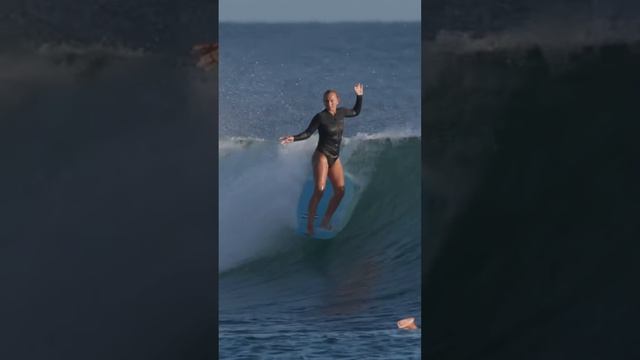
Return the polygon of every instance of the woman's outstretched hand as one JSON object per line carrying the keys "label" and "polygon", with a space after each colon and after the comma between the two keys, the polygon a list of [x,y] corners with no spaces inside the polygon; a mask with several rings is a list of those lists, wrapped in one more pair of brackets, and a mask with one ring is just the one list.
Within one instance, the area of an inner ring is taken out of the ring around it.
{"label": "woman's outstretched hand", "polygon": [[356,83],[354,87],[354,92],[355,90],[356,95],[363,95],[364,89],[363,85],[360,83]]}
{"label": "woman's outstretched hand", "polygon": [[281,144],[286,144],[290,143],[294,141],[294,137],[289,135],[278,138],[279,139]]}

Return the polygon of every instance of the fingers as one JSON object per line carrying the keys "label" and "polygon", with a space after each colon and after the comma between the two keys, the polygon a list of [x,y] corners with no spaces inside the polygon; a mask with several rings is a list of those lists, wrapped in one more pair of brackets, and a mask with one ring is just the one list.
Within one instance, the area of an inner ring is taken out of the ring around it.
{"label": "fingers", "polygon": [[281,144],[287,144],[293,142],[293,136],[283,136],[279,138]]}

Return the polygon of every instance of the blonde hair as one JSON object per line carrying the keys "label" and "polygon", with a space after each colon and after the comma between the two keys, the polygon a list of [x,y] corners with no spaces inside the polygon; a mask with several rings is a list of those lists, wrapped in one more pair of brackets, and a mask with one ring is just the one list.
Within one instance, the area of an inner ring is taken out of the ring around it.
{"label": "blonde hair", "polygon": [[339,100],[339,95],[337,91],[333,89],[329,89],[324,92],[323,99],[324,100],[332,93],[334,93]]}

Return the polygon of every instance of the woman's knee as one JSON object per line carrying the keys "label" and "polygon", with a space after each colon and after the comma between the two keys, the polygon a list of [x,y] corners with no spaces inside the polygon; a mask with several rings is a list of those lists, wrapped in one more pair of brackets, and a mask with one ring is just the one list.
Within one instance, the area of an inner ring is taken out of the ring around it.
{"label": "woman's knee", "polygon": [[345,192],[345,186],[339,186],[335,188],[334,192],[336,196],[340,196],[340,197],[344,196]]}
{"label": "woman's knee", "polygon": [[323,194],[325,189],[325,184],[316,184],[314,188],[314,195],[319,196]]}

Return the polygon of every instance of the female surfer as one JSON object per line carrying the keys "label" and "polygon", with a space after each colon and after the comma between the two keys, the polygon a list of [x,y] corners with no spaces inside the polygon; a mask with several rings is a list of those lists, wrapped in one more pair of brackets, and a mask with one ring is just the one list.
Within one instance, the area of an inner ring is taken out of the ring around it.
{"label": "female surfer", "polygon": [[306,130],[299,134],[280,137],[281,144],[308,139],[317,129],[319,133],[319,140],[312,157],[312,163],[314,178],[314,191],[309,202],[307,226],[307,233],[312,236],[314,232],[313,226],[318,204],[323,195],[327,177],[328,176],[332,184],[334,192],[323,218],[320,227],[329,230],[331,218],[343,197],[345,189],[345,184],[343,168],[339,158],[339,153],[344,126],[344,117],[356,117],[361,111],[363,93],[363,85],[358,83],[353,87],[356,94],[356,103],[352,109],[338,107],[340,100],[337,90],[327,90],[322,98],[326,109],[314,116]]}

